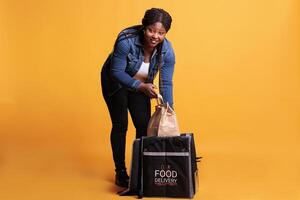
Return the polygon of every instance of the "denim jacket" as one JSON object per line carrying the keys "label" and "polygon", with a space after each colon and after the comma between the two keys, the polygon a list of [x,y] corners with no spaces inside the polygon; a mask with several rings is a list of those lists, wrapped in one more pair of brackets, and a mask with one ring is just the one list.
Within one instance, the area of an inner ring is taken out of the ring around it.
{"label": "denim jacket", "polygon": [[[138,71],[144,59],[143,44],[142,46],[141,38],[142,36],[138,34],[132,37],[127,37],[125,33],[133,30],[128,29],[124,29],[119,35],[113,51],[108,58],[104,64],[103,68],[109,68],[109,70],[106,69],[106,74],[111,77],[106,79],[111,82],[108,84],[110,87],[108,90],[109,96],[114,94],[117,90],[121,88],[122,86],[133,90],[137,90],[138,86],[142,83],[140,81],[133,78],[133,77]],[[161,66],[158,70],[158,59],[157,52],[151,57],[148,75],[147,79],[147,83],[152,83],[155,77],[160,69],[159,85],[159,90],[164,99],[165,102],[168,102],[171,107],[173,107],[173,81],[172,81],[174,69],[175,59],[174,51],[170,42],[166,38],[163,40],[161,52],[162,52]]]}

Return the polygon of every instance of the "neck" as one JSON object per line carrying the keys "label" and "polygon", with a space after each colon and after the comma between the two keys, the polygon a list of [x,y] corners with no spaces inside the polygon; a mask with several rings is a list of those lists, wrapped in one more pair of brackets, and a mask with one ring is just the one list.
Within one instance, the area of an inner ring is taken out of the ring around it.
{"label": "neck", "polygon": [[154,47],[150,47],[144,46],[144,51],[149,53],[152,54],[154,52],[155,48]]}

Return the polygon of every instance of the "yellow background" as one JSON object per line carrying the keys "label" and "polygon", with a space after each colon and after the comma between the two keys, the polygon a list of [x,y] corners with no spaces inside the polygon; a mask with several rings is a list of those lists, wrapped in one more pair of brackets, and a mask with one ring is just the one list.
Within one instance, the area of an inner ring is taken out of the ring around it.
{"label": "yellow background", "polygon": [[[133,197],[119,197],[114,193],[120,189],[114,186],[114,172],[109,140],[110,124],[109,115],[100,91],[100,68],[111,49],[117,33],[123,28],[140,23],[145,10],[152,7],[160,7],[166,9],[173,17],[172,27],[167,36],[172,42],[176,53],[176,63],[174,79],[174,92],[175,108],[182,132],[195,132],[198,154],[204,157],[200,167],[200,188],[194,199],[213,200],[270,200],[279,199],[300,200],[300,147],[300,2],[296,0],[215,0],[209,1],[187,0],[137,0],[133,1],[125,0],[106,1],[100,0],[50,0],[46,1],[34,0],[1,0],[0,7],[0,188],[0,199],[44,200],[49,199],[133,199]],[[127,163],[129,167],[131,143],[134,137],[134,129],[130,121],[127,141]]]}

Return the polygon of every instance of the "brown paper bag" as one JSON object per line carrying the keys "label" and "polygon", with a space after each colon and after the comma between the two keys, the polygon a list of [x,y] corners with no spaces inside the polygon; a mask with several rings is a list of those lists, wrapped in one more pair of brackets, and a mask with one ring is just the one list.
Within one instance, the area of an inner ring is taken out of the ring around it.
{"label": "brown paper bag", "polygon": [[148,124],[147,132],[147,136],[179,136],[180,134],[177,120],[176,115],[172,108],[169,106],[168,102],[164,103],[162,96],[158,94],[157,102],[157,106],[155,107],[155,111],[153,115],[151,117]]}

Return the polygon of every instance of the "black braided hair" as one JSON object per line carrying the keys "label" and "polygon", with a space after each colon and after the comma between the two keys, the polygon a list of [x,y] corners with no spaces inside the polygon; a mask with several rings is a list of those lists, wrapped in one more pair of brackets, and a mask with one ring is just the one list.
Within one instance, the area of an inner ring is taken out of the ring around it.
{"label": "black braided hair", "polygon": [[[158,22],[162,23],[167,33],[171,27],[172,19],[172,18],[169,13],[164,10],[160,8],[152,8],[147,10],[146,11],[144,17],[142,20],[143,29],[148,26]],[[162,43],[157,46],[157,49],[158,63],[156,67],[159,69],[161,69],[162,61]]]}
{"label": "black braided hair", "polygon": [[172,19],[172,18],[169,13],[164,10],[160,8],[152,8],[147,10],[146,11],[144,17],[142,20],[142,23],[144,27],[151,25],[157,22],[158,22],[162,23],[167,33],[171,27]]}

